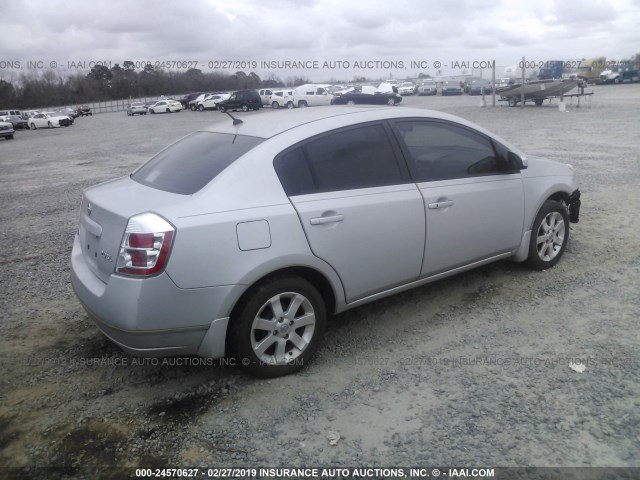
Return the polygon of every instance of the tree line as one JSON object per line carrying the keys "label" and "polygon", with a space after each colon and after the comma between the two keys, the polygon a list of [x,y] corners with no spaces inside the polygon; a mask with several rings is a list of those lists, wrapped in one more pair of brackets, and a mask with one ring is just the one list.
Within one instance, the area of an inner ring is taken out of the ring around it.
{"label": "tree line", "polygon": [[130,98],[137,98],[202,91],[205,92],[263,88],[274,88],[301,85],[310,81],[302,77],[288,77],[284,82],[275,75],[263,80],[253,72],[247,73],[240,71],[232,74],[217,72],[205,73],[198,69],[191,69],[184,71],[169,71],[155,68],[150,64],[139,70],[133,69],[133,63],[125,61],[122,66],[116,64],[111,68],[102,65],[94,66],[88,74],[80,73],[64,76],[49,69],[40,73],[21,74],[16,81],[0,80],[0,108],[14,108],[23,109],[51,107]]}

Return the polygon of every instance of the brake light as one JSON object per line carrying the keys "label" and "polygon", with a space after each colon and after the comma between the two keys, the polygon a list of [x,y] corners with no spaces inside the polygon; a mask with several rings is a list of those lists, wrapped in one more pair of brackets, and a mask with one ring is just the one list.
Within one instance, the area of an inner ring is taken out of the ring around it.
{"label": "brake light", "polygon": [[149,276],[159,273],[165,266],[168,259],[175,232],[175,228],[163,218],[153,213],[145,213],[130,218],[121,243],[116,266],[116,273],[140,276]]}

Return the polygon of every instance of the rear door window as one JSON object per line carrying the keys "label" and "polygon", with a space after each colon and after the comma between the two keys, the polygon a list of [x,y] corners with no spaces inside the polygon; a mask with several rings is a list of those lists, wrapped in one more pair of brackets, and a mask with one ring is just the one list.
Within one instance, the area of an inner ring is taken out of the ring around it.
{"label": "rear door window", "polygon": [[228,134],[205,132],[196,132],[173,144],[159,153],[143,165],[130,176],[136,182],[164,191],[186,195],[191,195],[201,189],[238,158],[265,140],[256,137]]}
{"label": "rear door window", "polygon": [[288,196],[320,192],[365,188],[404,183],[407,178],[399,163],[383,124],[371,124],[364,126],[345,129],[313,139],[298,147],[284,152],[277,157],[274,163],[277,173]]}

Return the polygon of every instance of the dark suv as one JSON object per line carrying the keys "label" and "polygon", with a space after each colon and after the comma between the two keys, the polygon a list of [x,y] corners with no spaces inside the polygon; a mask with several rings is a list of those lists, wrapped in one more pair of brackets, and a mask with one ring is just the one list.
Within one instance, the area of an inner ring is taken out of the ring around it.
{"label": "dark suv", "polygon": [[227,99],[218,103],[218,109],[223,113],[228,110],[237,110],[239,109],[245,112],[251,110],[259,110],[262,106],[262,100],[257,90],[241,90],[233,93],[230,98]]}
{"label": "dark suv", "polygon": [[190,108],[189,107],[189,103],[193,100],[194,100],[204,92],[195,92],[187,94],[180,99],[180,102],[185,110]]}

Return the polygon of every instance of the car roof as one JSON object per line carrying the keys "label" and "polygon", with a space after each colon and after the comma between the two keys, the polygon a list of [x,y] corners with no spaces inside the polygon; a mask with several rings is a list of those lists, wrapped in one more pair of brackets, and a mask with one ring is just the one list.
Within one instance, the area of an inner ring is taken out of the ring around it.
{"label": "car roof", "polygon": [[478,130],[485,131],[478,126],[458,117],[437,111],[415,108],[380,106],[327,106],[296,109],[289,111],[284,115],[280,112],[264,112],[259,114],[245,115],[235,117],[242,120],[242,124],[234,126],[231,117],[201,130],[206,132],[237,134],[257,137],[267,139],[295,128],[333,118],[338,117],[350,116],[353,124],[370,121],[399,118],[420,117],[447,120],[466,125]]}

